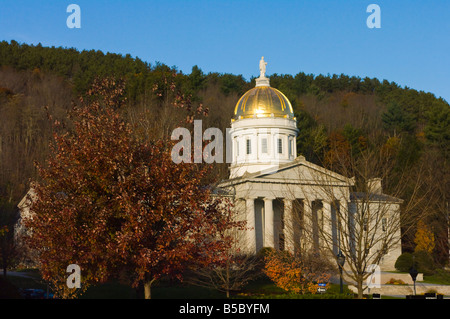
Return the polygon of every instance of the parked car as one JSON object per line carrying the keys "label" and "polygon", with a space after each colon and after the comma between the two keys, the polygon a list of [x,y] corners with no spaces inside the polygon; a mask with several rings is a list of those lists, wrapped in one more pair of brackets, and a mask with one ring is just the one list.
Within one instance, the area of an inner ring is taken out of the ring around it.
{"label": "parked car", "polygon": [[28,299],[51,299],[54,297],[52,293],[49,293],[47,298],[47,293],[42,289],[21,289],[20,293],[23,298]]}

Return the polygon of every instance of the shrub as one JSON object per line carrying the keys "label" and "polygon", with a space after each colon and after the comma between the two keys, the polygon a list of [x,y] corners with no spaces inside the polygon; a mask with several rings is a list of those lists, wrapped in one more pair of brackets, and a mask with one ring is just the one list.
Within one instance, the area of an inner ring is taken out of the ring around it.
{"label": "shrub", "polygon": [[312,268],[308,265],[306,265],[298,258],[285,251],[271,251],[265,258],[265,267],[264,272],[275,284],[277,286],[288,292],[296,294],[303,294],[307,293],[316,294],[318,287],[318,283],[328,283],[330,275],[319,270],[313,272]]}
{"label": "shrub", "polygon": [[432,255],[426,251],[417,251],[412,254],[410,253],[404,253],[399,256],[395,264],[396,269],[402,272],[409,272],[411,267],[413,266],[413,259],[414,261],[414,265],[419,273],[423,273],[425,275],[432,275],[436,268]]}
{"label": "shrub", "polygon": [[399,271],[404,272],[409,272],[409,271],[413,264],[413,255],[410,253],[402,253],[398,258],[395,264],[395,268]]}

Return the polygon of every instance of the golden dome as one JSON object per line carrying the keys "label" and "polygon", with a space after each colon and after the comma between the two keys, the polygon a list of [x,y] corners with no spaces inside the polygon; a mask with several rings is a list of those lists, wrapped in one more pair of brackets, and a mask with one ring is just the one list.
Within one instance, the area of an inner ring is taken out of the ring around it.
{"label": "golden dome", "polygon": [[234,112],[234,118],[237,119],[241,118],[264,117],[277,117],[294,118],[294,113],[290,102],[285,95],[278,90],[269,86],[263,85],[265,86],[258,86],[246,92],[239,100],[236,105]]}

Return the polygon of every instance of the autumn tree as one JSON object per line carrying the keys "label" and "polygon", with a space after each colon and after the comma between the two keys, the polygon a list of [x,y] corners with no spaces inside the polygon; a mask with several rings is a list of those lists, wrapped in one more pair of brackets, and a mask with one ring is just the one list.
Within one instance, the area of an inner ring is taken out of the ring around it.
{"label": "autumn tree", "polygon": [[415,250],[416,251],[424,251],[431,254],[433,251],[435,247],[435,238],[433,233],[423,220],[420,220],[417,225],[417,230],[415,234],[415,238],[414,241],[416,245]]}
{"label": "autumn tree", "polygon": [[309,293],[314,294],[318,292],[319,283],[323,283],[327,285],[331,275],[330,273],[321,268],[313,267],[314,263],[307,263],[305,256],[301,258],[287,251],[270,250],[265,257],[265,264],[264,273],[279,287],[286,291],[298,294],[304,294]]}
{"label": "autumn tree", "polygon": [[[203,183],[210,167],[205,165],[175,164],[171,157],[172,140],[163,139],[146,141],[136,138],[131,126],[120,117],[119,111],[123,102],[124,82],[107,79],[95,83],[90,91],[70,113],[73,129],[68,132],[55,130],[51,153],[46,163],[38,164],[40,179],[32,185],[36,196],[30,208],[31,216],[24,221],[27,228],[31,230],[28,240],[29,245],[38,252],[40,267],[43,279],[51,283],[59,295],[66,298],[75,297],[90,286],[120,275],[126,274],[133,286],[144,284],[146,298],[151,298],[151,284],[163,276],[174,276],[181,278],[187,263],[207,263],[215,260],[230,244],[231,239],[225,231],[237,225],[231,220],[231,212],[219,199],[210,197],[210,189]],[[69,289],[66,285],[66,267],[71,264],[76,264],[81,268],[82,289]]]}
{"label": "autumn tree", "polygon": [[345,165],[347,167],[349,166],[351,153],[351,148],[350,144],[346,138],[342,134],[338,132],[332,132],[329,137],[329,148],[324,157],[324,162],[327,168],[328,167],[337,169],[341,164]]}

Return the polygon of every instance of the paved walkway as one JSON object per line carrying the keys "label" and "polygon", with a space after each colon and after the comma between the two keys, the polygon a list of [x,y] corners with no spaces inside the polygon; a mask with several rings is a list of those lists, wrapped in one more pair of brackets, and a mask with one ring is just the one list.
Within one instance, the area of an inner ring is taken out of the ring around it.
{"label": "paved walkway", "polygon": [[[13,276],[24,277],[33,278],[33,276],[26,272],[7,271],[7,276]],[[0,275],[3,275],[3,270],[0,270]]]}

